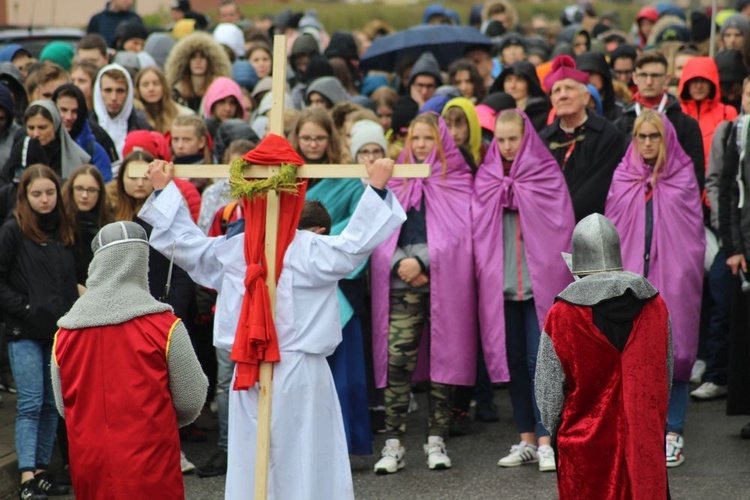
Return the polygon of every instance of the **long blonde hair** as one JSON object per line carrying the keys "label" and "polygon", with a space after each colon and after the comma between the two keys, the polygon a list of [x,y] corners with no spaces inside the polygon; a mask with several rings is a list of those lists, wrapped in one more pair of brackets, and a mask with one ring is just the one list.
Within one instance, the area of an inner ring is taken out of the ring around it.
{"label": "long blonde hair", "polygon": [[632,148],[632,158],[635,162],[640,154],[637,143],[637,136],[643,124],[648,123],[654,126],[657,130],[661,137],[658,153],[651,177],[651,186],[655,185],[661,170],[666,162],[666,139],[665,128],[662,115],[655,111],[650,109],[645,109],[636,119],[634,123],[632,140],[635,147]]}
{"label": "long blonde hair", "polygon": [[[164,74],[158,67],[152,66],[143,69],[135,76],[134,89],[135,96],[142,105],[146,113],[149,124],[157,131],[163,134],[169,131],[173,121],[178,114],[178,110],[175,103],[172,99],[171,90]],[[156,103],[148,103],[144,101],[140,95],[139,88],[140,82],[144,75],[150,72],[154,73],[157,77],[162,87],[162,97],[160,101]]]}
{"label": "long blonde hair", "polygon": [[438,155],[442,163],[442,177],[445,178],[447,171],[447,164],[443,146],[440,136],[438,116],[432,113],[424,113],[414,118],[409,127],[407,137],[405,142],[404,151],[406,152],[405,161],[410,161],[410,158],[413,158],[411,143],[413,136],[415,126],[420,123],[424,124],[430,127],[435,137],[435,139]]}

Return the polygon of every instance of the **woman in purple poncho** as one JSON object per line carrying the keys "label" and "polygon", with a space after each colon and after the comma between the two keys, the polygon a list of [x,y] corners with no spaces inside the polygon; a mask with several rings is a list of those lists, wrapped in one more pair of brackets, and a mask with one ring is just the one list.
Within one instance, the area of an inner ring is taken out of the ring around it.
{"label": "woman in purple poncho", "polygon": [[[472,174],[442,119],[431,113],[424,113],[412,121],[399,163],[426,163],[431,165],[431,176],[425,179],[395,179],[388,185],[407,213],[407,220],[398,233],[377,248],[371,258],[373,307],[373,345],[376,385],[385,388],[386,424],[386,444],[374,469],[376,473],[395,473],[404,466],[404,449],[400,442],[405,431],[411,379],[419,358],[429,363],[430,397],[430,416],[428,424],[428,441],[424,448],[429,469],[444,469],[452,466],[444,445],[451,415],[450,402],[451,385],[473,385],[475,381],[477,348],[476,295],[472,249],[470,205],[472,188]],[[429,356],[418,356],[420,350]]]}
{"label": "woman in purple poncho", "polygon": [[666,446],[666,467],[675,467],[684,462],[682,435],[689,391],[688,383],[697,352],[704,267],[705,237],[701,204],[692,162],[679,144],[674,128],[669,121],[653,110],[644,110],[636,120],[633,129],[633,141],[615,172],[606,202],[605,215],[615,224],[621,237],[624,269],[645,276],[659,291],[666,303],[670,315],[674,354],[673,380],[668,408]]}
{"label": "woman in purple poncho", "polygon": [[478,306],[482,344],[490,378],[495,382],[510,380],[510,394],[514,417],[520,437],[520,443],[512,446],[509,454],[497,462],[500,467],[512,467],[539,462],[539,471],[555,471],[555,460],[548,432],[542,425],[534,394],[534,379],[541,327],[554,299],[573,279],[561,256],[561,252],[569,252],[575,220],[571,199],[562,171],[535,131],[527,116],[518,110],[507,110],[498,115],[495,125],[495,138],[476,176],[472,204],[472,218],[475,265],[479,295]]}

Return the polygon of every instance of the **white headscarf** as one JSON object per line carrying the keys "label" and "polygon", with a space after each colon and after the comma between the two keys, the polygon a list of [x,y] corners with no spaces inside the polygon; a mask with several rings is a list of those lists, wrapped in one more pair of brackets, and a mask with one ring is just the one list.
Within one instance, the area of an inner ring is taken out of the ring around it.
{"label": "white headscarf", "polygon": [[[129,73],[124,67],[118,64],[110,64],[100,69],[94,87],[93,106],[98,120],[98,124],[109,134],[115,145],[119,156],[122,157],[122,153],[125,141],[128,131],[128,120],[133,110],[134,94],[133,83]],[[128,85],[126,102],[120,112],[116,117],[111,117],[108,112],[101,91],[101,81],[102,75],[108,71],[113,69],[119,71],[124,75]]]}
{"label": "white headscarf", "polygon": [[38,100],[31,103],[28,107],[39,106],[48,111],[51,116],[56,137],[59,139],[61,148],[61,175],[63,179],[67,179],[74,169],[81,165],[89,163],[91,158],[89,154],[84,150],[72,139],[62,123],[61,117],[55,103],[49,100]]}

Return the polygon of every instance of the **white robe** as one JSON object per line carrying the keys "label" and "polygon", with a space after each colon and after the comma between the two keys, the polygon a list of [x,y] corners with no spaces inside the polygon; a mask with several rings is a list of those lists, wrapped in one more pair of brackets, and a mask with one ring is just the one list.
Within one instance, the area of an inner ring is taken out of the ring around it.
{"label": "white robe", "polygon": [[[329,237],[299,230],[285,255],[277,290],[275,321],[282,359],[274,368],[269,483],[269,498],[281,500],[293,499],[349,499],[354,497],[350,466],[341,410],[326,357],[332,354],[342,338],[336,283],[359,267],[376,247],[390,237],[406,218],[398,200],[389,192],[384,201],[371,188],[367,188],[346,229],[338,236]],[[214,330],[214,346],[231,350],[244,293],[245,260],[243,236],[209,238],[194,224],[177,187],[172,182],[156,197],[151,195],[138,216],[153,226],[149,244],[169,258],[175,241],[174,263],[187,271],[196,283],[217,290],[218,294]],[[228,469],[225,499],[247,499],[253,494],[257,424],[257,389],[230,392]]]}

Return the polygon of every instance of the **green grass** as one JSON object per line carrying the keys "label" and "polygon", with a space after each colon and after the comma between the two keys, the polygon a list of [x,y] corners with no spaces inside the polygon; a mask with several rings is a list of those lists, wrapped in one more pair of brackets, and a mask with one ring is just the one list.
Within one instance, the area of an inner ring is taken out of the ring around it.
{"label": "green grass", "polygon": [[[243,13],[250,18],[265,14],[276,14],[284,9],[289,8],[296,12],[313,8],[317,10],[319,18],[329,32],[336,30],[359,30],[370,20],[381,19],[399,30],[421,23],[424,9],[435,1],[420,2],[416,4],[392,5],[385,5],[377,3],[365,4],[349,4],[337,2],[289,1],[287,2],[267,2],[240,6]],[[545,13],[552,19],[558,19],[561,11],[569,3],[565,2],[545,3],[541,4],[526,2],[515,2],[522,21],[527,24],[533,14]],[[639,7],[622,3],[596,2],[596,9],[600,13],[610,10],[618,11],[624,24],[623,29],[628,29],[630,21],[634,19]],[[467,23],[471,6],[481,1],[470,0],[465,2],[457,1],[443,1],[445,6],[458,12],[464,24]],[[151,26],[165,26],[169,24],[169,12],[165,10],[161,13],[145,16],[144,21]],[[214,19],[216,16],[216,11],[205,12]]]}

